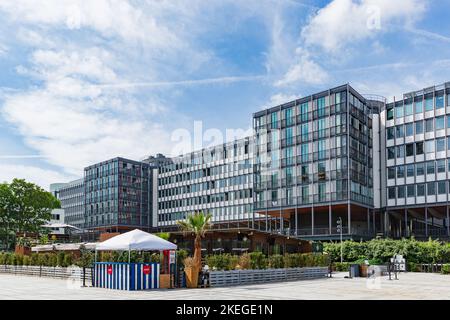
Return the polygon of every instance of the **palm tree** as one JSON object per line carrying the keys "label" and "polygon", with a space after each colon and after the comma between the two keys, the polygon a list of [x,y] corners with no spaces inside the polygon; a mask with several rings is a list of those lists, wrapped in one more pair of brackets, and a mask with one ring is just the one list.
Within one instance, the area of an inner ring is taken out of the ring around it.
{"label": "palm tree", "polygon": [[177,221],[178,226],[184,231],[190,232],[194,233],[195,237],[194,244],[194,260],[199,270],[201,267],[201,238],[203,238],[208,230],[211,228],[212,224],[210,221],[213,215],[209,214],[205,214],[202,212],[198,212],[191,215],[184,221]]}

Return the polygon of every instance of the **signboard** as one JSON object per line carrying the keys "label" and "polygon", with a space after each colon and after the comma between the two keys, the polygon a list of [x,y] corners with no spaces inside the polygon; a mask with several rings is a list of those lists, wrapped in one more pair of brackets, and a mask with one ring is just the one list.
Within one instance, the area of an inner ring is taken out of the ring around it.
{"label": "signboard", "polygon": [[402,255],[397,255],[393,258],[391,258],[391,263],[393,263],[396,271],[406,271],[406,261],[403,257]]}
{"label": "signboard", "polygon": [[169,258],[169,264],[175,264],[176,262],[175,251],[171,250],[173,251],[170,251]]}
{"label": "signboard", "polygon": [[108,275],[112,275],[113,272],[112,265],[108,265],[107,268],[107,273]]}
{"label": "signboard", "polygon": [[146,276],[147,275],[151,273],[151,266],[149,265],[144,265],[143,268],[143,272]]}

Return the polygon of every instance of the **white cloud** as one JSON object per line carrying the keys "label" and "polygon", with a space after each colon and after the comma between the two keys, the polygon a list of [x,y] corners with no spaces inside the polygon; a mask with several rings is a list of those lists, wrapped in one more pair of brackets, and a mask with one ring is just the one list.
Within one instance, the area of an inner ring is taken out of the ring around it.
{"label": "white cloud", "polygon": [[[0,182],[11,182],[15,178],[24,179],[28,181],[36,184],[49,191],[50,184],[57,182],[66,182],[77,178],[77,176],[64,175],[52,170],[43,169],[38,167],[32,166],[22,165],[4,164],[0,164]],[[78,178],[83,174],[81,172]]]}
{"label": "white cloud", "polygon": [[427,1],[419,0],[363,0],[359,1],[351,0],[334,0],[325,7],[319,10],[310,20],[307,26],[302,29],[301,35],[306,46],[316,46],[326,50],[326,51],[335,53],[346,46],[358,41],[371,37],[381,31],[388,31],[393,23],[398,23],[405,26],[409,26],[415,21],[421,17],[426,8]]}
{"label": "white cloud", "polygon": [[321,84],[325,82],[329,79],[329,75],[318,63],[314,62],[307,51],[299,48],[297,50],[297,62],[291,66],[282,79],[277,81],[275,84],[277,86],[283,86],[298,82],[309,84]]}
{"label": "white cloud", "polygon": [[164,113],[166,109],[155,100],[150,100],[141,105],[128,90],[103,88],[91,84],[105,81],[113,83],[118,77],[112,68],[116,63],[109,53],[99,48],[88,48],[70,52],[65,51],[39,50],[35,51],[31,58],[32,65],[30,74],[44,84],[40,87],[30,89],[24,92],[6,94],[2,108],[4,118],[17,127],[27,145],[38,151],[50,163],[61,167],[71,175],[81,174],[83,167],[98,161],[117,156],[139,158],[153,150],[167,151],[169,136],[156,121],[146,120],[156,113]]}
{"label": "white cloud", "polygon": [[[313,14],[306,25],[302,28],[298,42],[300,43],[296,50],[296,56],[291,60],[291,64],[281,79],[275,82],[275,86],[283,86],[301,83],[316,85],[323,84],[330,80],[329,74],[318,61],[332,61],[348,55],[349,51],[363,40],[374,38],[377,34],[391,30],[397,26],[401,26],[405,29],[412,28],[414,22],[421,18],[426,9],[427,1],[417,0],[333,0],[327,5]],[[380,42],[375,41],[372,45],[376,54],[382,54],[387,50]]]}

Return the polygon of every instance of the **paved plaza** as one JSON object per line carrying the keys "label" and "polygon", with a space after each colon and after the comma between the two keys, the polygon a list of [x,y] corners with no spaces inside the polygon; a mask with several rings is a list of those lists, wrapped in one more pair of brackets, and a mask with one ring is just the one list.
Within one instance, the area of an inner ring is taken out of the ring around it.
{"label": "paved plaza", "polygon": [[221,299],[225,300],[248,299],[298,299],[307,300],[311,299],[318,300],[340,299],[349,300],[390,300],[397,299],[401,300],[408,299],[420,300],[429,299],[450,299],[450,276],[435,274],[413,273],[400,274],[399,280],[388,280],[387,276],[380,277],[373,281],[369,281],[363,278],[345,279],[346,273],[339,273],[334,275],[332,279],[307,280],[301,281],[221,288],[193,289],[164,289],[149,291],[131,292],[94,288],[80,288],[78,284],[65,280],[27,276],[21,276],[6,274],[0,274],[0,299],[85,299],[89,300],[98,299],[165,299],[188,300],[193,299],[206,300]]}

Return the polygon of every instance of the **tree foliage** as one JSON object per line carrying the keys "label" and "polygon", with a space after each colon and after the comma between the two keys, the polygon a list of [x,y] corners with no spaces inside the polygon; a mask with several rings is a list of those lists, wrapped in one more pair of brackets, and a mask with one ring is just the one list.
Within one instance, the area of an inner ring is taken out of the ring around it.
{"label": "tree foliage", "polygon": [[51,212],[53,209],[60,208],[60,202],[51,193],[44,190],[35,184],[27,182],[22,179],[15,179],[10,183],[0,183],[0,236],[8,249],[12,245],[11,241],[17,233],[35,233],[39,234],[43,232],[42,226],[51,219]]}

